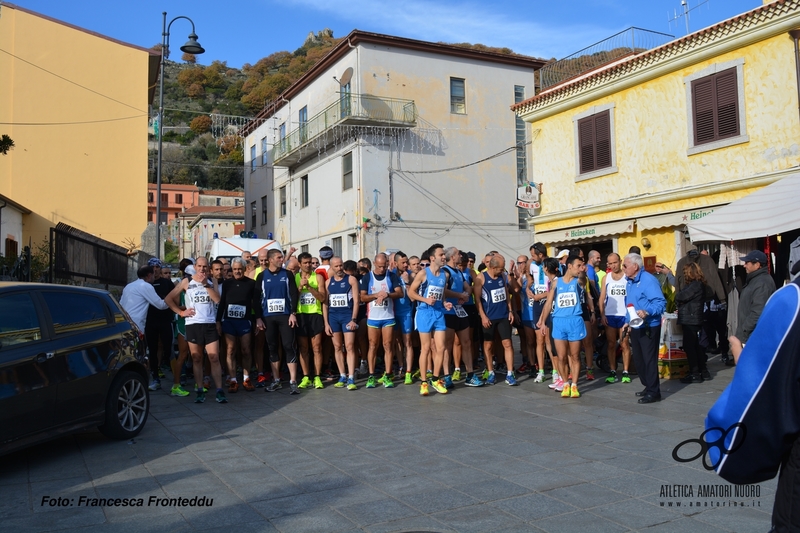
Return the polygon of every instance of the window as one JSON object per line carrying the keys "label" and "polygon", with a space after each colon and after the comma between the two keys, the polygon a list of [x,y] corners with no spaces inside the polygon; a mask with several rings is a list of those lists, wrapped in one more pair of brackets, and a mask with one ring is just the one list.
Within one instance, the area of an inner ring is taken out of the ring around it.
{"label": "window", "polygon": [[305,106],[299,110],[298,117],[299,128],[300,142],[305,142],[307,139],[307,123],[308,119],[307,114],[307,106]]}
{"label": "window", "polygon": [[688,132],[688,155],[708,151],[749,141],[746,129],[744,106],[743,59],[736,59],[724,63],[712,65],[683,79],[686,87]]}
{"label": "window", "polygon": [[308,175],[301,177],[300,181],[301,187],[301,208],[307,207],[309,204],[309,196],[308,179]]}
{"label": "window", "polygon": [[261,205],[262,215],[261,224],[266,226],[267,222],[267,197],[266,195],[261,197]]}
{"label": "window", "polygon": [[19,253],[19,249],[18,242],[12,238],[6,238],[5,241],[5,254],[4,254],[6,258],[13,258],[18,257]]}
{"label": "window", "polygon": [[345,190],[351,189],[353,186],[352,163],[352,152],[349,152],[342,157],[342,189]]}
{"label": "window", "polygon": [[263,166],[267,165],[268,153],[268,151],[267,138],[265,137],[261,139],[261,141],[262,161],[261,162],[262,166]]}
{"label": "window", "polygon": [[107,325],[108,321],[106,308],[100,299],[92,295],[69,292],[43,291],[41,294],[47,305],[53,324],[55,335],[78,333]]}
{"label": "window", "polygon": [[41,340],[41,330],[38,315],[30,293],[16,293],[0,297],[0,350],[4,350],[11,346]]}
{"label": "window", "polygon": [[250,149],[250,169],[253,173],[256,169],[257,160],[256,159],[256,146],[252,145]]}
{"label": "window", "polygon": [[221,206],[221,199],[220,197],[216,197],[215,200],[215,205],[217,206]]}
{"label": "window", "polygon": [[161,225],[165,225],[168,224],[168,213],[166,212],[161,212],[160,215],[160,223]]}
{"label": "window", "polygon": [[591,107],[586,111],[573,117],[573,121],[575,140],[575,156],[576,182],[617,172],[615,148],[614,117],[614,103]]}
{"label": "window", "polygon": [[251,230],[255,230],[257,220],[257,216],[256,203],[254,200],[252,203],[251,201]]}
{"label": "window", "polygon": [[451,113],[458,114],[466,114],[465,87],[465,80],[458,78],[450,78],[450,89]]}
{"label": "window", "polygon": [[282,217],[286,216],[287,209],[286,186],[282,186],[279,191],[280,201],[280,216]]}
{"label": "window", "polygon": [[149,224],[149,222],[153,222],[154,217],[154,213],[152,211],[148,211],[148,213],[147,220]]}
{"label": "window", "polygon": [[237,207],[241,205],[243,205],[243,200],[239,198],[235,198],[234,201],[234,205]]}
{"label": "window", "polygon": [[150,192],[148,192],[148,203],[153,203],[154,201],[154,193]]}
{"label": "window", "polygon": [[340,87],[340,110],[341,118],[345,118],[351,115],[351,86],[349,81],[348,83]]}
{"label": "window", "polygon": [[286,126],[285,122],[280,125],[279,130],[280,148],[281,152],[285,152],[287,150],[286,135]]}
{"label": "window", "polygon": [[183,202],[182,194],[175,194],[175,203],[178,204],[182,204]]}
{"label": "window", "polygon": [[161,202],[163,205],[167,205],[168,203],[168,193],[163,193],[159,196],[161,196]]}
{"label": "window", "polygon": [[342,255],[342,239],[341,237],[337,237],[332,239],[332,243],[333,255],[339,257],[343,256]]}

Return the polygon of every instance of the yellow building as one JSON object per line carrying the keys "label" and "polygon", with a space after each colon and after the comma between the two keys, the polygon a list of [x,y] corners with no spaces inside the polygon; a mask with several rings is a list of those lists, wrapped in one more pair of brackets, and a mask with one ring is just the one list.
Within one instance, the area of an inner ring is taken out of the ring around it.
{"label": "yellow building", "polygon": [[535,239],[559,248],[576,245],[606,253],[612,250],[627,254],[630,245],[641,246],[644,257],[653,256],[673,267],[687,250],[686,224],[789,174],[800,164],[800,121],[798,113],[798,75],[795,42],[788,32],[800,26],[800,0],[779,0],[655,48],[634,47],[629,52],[585,72],[568,71],[578,62],[574,59],[542,69],[543,86],[549,78],[555,81],[533,98],[512,107],[533,128],[532,180],[541,186],[541,206],[529,220],[535,230]]}
{"label": "yellow building", "polygon": [[147,133],[149,106],[154,95],[160,56],[153,51],[128,44],[55,20],[8,3],[0,2],[0,134],[8,134],[16,146],[0,159],[0,193],[31,210],[23,219],[23,244],[32,238],[34,245],[49,236],[49,228],[61,222],[121,245],[128,241],[139,242],[147,212]]}

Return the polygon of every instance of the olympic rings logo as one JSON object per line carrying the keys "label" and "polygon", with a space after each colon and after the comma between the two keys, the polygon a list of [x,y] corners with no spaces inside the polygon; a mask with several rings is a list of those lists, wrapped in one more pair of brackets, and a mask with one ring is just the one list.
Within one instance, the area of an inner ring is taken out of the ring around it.
{"label": "olympic rings logo", "polygon": [[[716,469],[724,456],[731,454],[738,450],[744,442],[747,434],[747,430],[745,424],[740,422],[732,425],[726,430],[717,427],[708,429],[702,433],[698,439],[689,439],[678,444],[673,450],[672,455],[673,459],[677,462],[685,463],[694,461],[701,457],[705,469],[710,471]],[[697,443],[700,447],[700,451],[696,455],[689,458],[684,458],[679,456],[679,452],[683,446]],[[730,449],[725,449],[725,441],[730,432],[737,429],[741,430],[740,434],[742,438],[737,438],[738,442],[733,445]],[[720,452],[720,458],[713,464],[708,464],[708,451],[713,448],[717,448]],[[715,431],[721,432],[721,436],[717,439],[713,441],[709,441],[705,438],[708,434]]]}

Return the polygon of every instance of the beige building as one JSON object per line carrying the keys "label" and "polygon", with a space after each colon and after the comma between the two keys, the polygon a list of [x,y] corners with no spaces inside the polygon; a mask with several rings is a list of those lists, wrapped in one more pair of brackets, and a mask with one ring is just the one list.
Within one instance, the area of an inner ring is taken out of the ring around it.
{"label": "beige building", "polygon": [[138,243],[147,216],[147,132],[149,108],[155,93],[160,56],[154,51],[124,43],[4,2],[0,2],[0,51],[0,114],[0,133],[10,135],[16,147],[0,158],[0,194],[24,206],[32,212],[23,216],[22,241],[32,238],[34,245],[49,236],[49,228],[61,222],[121,245],[131,241]]}

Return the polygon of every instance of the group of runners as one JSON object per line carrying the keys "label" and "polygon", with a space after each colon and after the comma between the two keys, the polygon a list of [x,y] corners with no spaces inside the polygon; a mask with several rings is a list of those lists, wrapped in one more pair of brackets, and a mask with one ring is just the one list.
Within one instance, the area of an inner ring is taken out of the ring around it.
{"label": "group of runners", "polygon": [[[617,347],[621,348],[623,364],[622,382],[629,383],[630,348],[626,340],[626,279],[619,254],[607,255],[608,273],[597,271],[601,254],[591,251],[586,262],[580,249],[561,251],[555,259],[547,257],[545,245],[537,243],[510,263],[498,251],[487,253],[477,265],[475,254],[436,243],[419,255],[409,256],[401,251],[377,254],[372,260],[344,261],[328,247],[321,248],[318,260],[305,251],[294,257],[294,248],[286,258],[281,250],[259,250],[256,263],[248,252],[229,260],[185,259],[180,263],[181,279],[173,284],[165,267],[156,291],[173,313],[177,313],[178,353],[172,358],[172,337],[166,338],[165,327],[146,325],[153,375],[150,390],[158,390],[163,373],[156,363],[159,341],[165,358],[170,358],[173,376],[172,396],[189,396],[180,379],[185,358],[190,354],[196,383],[195,402],[201,403],[214,382],[217,402],[228,402],[225,394],[262,387],[269,393],[284,387],[281,377],[288,372],[290,394],[309,388],[325,389],[325,380],[335,381],[334,387],[356,390],[358,386],[393,388],[397,379],[410,386],[419,380],[420,395],[447,394],[461,379],[469,388],[500,383],[499,373],[507,385],[516,387],[519,372],[529,372],[536,384],[552,378],[549,387],[569,398],[579,398],[578,381],[583,371],[586,380],[594,380],[595,343],[600,324],[605,327],[611,371],[606,382],[617,383],[616,364]],[[523,363],[514,371],[513,328],[520,334]],[[546,354],[552,363],[552,375],[545,375]],[[162,270],[155,259],[150,268]],[[162,323],[173,322],[162,314]]]}

